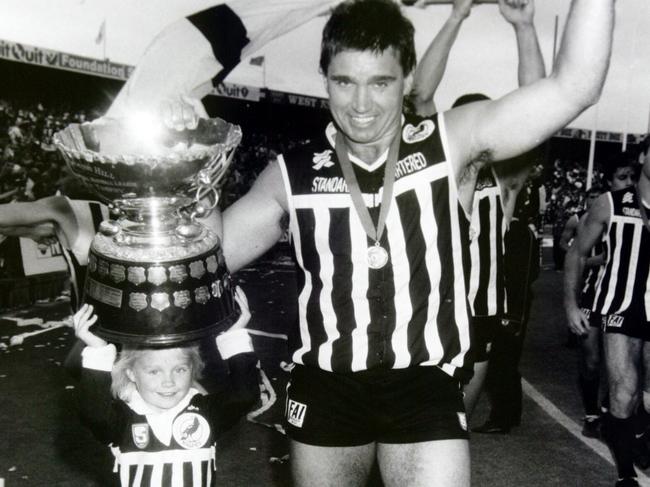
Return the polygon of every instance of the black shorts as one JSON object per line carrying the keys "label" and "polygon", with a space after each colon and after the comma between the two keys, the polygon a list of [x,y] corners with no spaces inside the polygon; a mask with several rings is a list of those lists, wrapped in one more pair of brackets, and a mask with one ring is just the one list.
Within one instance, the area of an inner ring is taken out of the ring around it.
{"label": "black shorts", "polygon": [[288,436],[294,440],[315,446],[357,446],[375,442],[397,444],[452,439],[468,439],[468,434],[460,383],[436,366],[416,366],[404,369],[377,369],[346,374],[338,374],[311,367],[295,365],[287,389],[285,420]]}
{"label": "black shorts", "polygon": [[605,333],[613,333],[622,334],[633,338],[637,338],[646,341],[650,341],[650,323],[646,318],[644,313],[638,313],[627,311],[620,314],[610,314],[602,316],[602,328]]}
{"label": "black shorts", "polygon": [[588,308],[581,308],[581,310],[588,320],[590,327],[595,328],[603,328],[603,316],[599,313],[594,312]]}
{"label": "black shorts", "polygon": [[479,316],[477,317],[471,317],[472,331],[472,336],[470,352],[470,357],[473,363],[488,361],[491,345],[494,340],[499,327],[501,326],[501,319],[496,316]]}

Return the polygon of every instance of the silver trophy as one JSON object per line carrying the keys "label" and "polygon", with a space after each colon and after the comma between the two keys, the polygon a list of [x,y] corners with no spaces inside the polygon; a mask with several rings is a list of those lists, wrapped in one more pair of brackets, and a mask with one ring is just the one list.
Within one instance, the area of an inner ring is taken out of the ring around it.
{"label": "silver trophy", "polygon": [[115,218],[103,222],[91,245],[83,300],[93,305],[99,319],[92,331],[107,340],[131,345],[164,346],[198,339],[229,326],[237,317],[230,278],[226,269],[218,235],[196,220],[209,215],[218,202],[217,188],[241,139],[241,128],[218,118],[199,121],[197,129],[178,131],[164,130],[156,121],[145,119],[124,120],[100,119],[90,123],[73,124],[54,135],[54,141],[71,171],[97,193],[99,198],[111,206]]}

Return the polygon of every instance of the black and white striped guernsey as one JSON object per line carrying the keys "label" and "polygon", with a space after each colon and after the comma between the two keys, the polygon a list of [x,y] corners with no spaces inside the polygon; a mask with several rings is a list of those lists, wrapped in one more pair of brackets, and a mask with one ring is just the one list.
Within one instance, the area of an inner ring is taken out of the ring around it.
{"label": "black and white striped guernsey", "polygon": [[645,227],[641,216],[639,202],[634,187],[606,193],[611,209],[608,227],[604,239],[607,250],[606,264],[601,272],[597,283],[594,304],[592,309],[597,310],[602,314],[620,314],[630,310],[636,311],[649,322],[650,315],[650,232]]}
{"label": "black and white striped guernsey", "polygon": [[[467,240],[459,225],[459,204],[451,163],[446,159],[444,119],[441,114],[428,119],[406,118],[403,123],[393,196],[381,244],[389,253],[389,263],[380,270],[369,269],[366,257],[367,248],[374,243],[366,236],[356,213],[334,150],[335,129],[332,124],[309,144],[278,158],[287,194],[292,240],[298,265],[299,329],[292,347],[294,362],[342,373],[382,367],[398,369],[416,365],[439,365],[447,374],[462,377],[467,366],[466,353],[469,347],[468,309],[462,253]],[[382,196],[381,179],[385,166],[379,161],[368,170],[354,167],[364,200],[376,222]]]}
{"label": "black and white striped guernsey", "polygon": [[506,310],[506,303],[504,273],[504,238],[506,227],[502,205],[501,192],[492,168],[488,166],[479,172],[473,200],[470,228],[469,234],[470,238],[470,270],[468,290],[468,298],[473,316],[503,316]]}

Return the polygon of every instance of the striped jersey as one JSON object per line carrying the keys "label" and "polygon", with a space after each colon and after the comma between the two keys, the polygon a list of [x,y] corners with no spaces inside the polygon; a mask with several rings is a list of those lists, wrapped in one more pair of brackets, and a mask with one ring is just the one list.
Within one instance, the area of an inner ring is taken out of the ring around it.
{"label": "striped jersey", "polygon": [[[429,118],[406,117],[403,124],[392,199],[380,245],[389,253],[389,262],[380,269],[369,268],[366,250],[375,243],[365,233],[355,210],[334,148],[335,130],[332,124],[309,144],[278,158],[287,195],[292,243],[298,267],[299,329],[291,346],[294,362],[342,373],[382,367],[398,369],[416,365],[438,365],[448,374],[460,377],[468,366],[466,355],[469,345],[468,309],[463,270],[462,247],[466,240],[459,223],[460,208],[452,166],[446,157],[444,119],[441,114]],[[364,202],[376,224],[383,193],[384,164],[379,160],[374,165],[359,167],[351,157]]]}
{"label": "striped jersey", "polygon": [[470,240],[470,269],[468,291],[468,298],[473,316],[502,316],[506,310],[506,303],[504,273],[504,237],[506,229],[500,189],[495,176],[491,167],[486,167],[480,171],[477,180],[473,201],[469,234]]}
{"label": "striped jersey", "polygon": [[203,395],[191,388],[186,397],[172,408],[163,412],[153,409],[135,391],[130,403],[110,398],[111,372],[82,368],[80,401],[83,418],[98,440],[109,445],[115,461],[113,471],[122,487],[210,487],[218,484],[215,479],[216,463],[216,443],[221,434],[233,427],[250,408],[259,394],[257,379],[256,359],[253,353],[237,354],[228,360],[230,375],[217,393]]}
{"label": "striped jersey", "polygon": [[646,321],[650,321],[650,232],[644,225],[640,210],[640,202],[633,187],[606,193],[610,203],[610,215],[608,227],[604,236],[607,253],[606,263],[599,274],[592,311],[598,310],[602,314],[620,314],[629,310],[645,317]]}
{"label": "striped jersey", "polygon": [[[604,272],[604,265],[587,269],[583,274],[584,277],[580,300],[581,308],[593,312],[600,313],[600,311],[593,309],[597,283],[602,272]],[[606,247],[604,242],[602,239],[593,247],[590,253],[590,257],[595,257],[606,252]],[[587,210],[582,210],[576,215],[579,223],[586,211]]]}
{"label": "striped jersey", "polygon": [[57,235],[61,243],[62,253],[69,269],[71,288],[71,308],[76,311],[81,306],[86,274],[90,245],[102,221],[108,218],[109,211],[106,205],[95,201],[67,199],[76,220],[77,233],[75,242],[68,242],[69,248],[62,244],[66,240]]}

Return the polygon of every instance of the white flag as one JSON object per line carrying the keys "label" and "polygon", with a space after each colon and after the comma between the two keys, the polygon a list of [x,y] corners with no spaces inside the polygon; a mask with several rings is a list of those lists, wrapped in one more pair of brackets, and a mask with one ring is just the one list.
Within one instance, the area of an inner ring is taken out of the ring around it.
{"label": "white flag", "polygon": [[[219,83],[243,59],[255,54],[259,49],[273,39],[327,12],[342,0],[232,0],[225,3],[217,2],[211,7],[174,22],[161,31],[149,45],[128,80],[105,115],[118,118],[133,109],[155,111],[163,99],[183,95],[199,100],[213,89],[213,83]],[[264,57],[259,55],[254,60],[264,66]]]}

